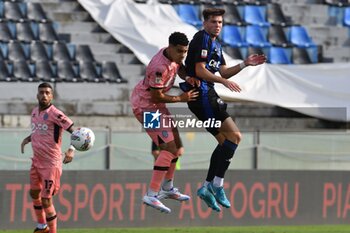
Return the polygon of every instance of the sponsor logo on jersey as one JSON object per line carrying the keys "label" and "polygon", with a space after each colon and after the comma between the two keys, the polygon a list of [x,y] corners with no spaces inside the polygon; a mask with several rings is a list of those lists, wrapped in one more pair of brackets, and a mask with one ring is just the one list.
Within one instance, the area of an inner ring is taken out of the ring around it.
{"label": "sponsor logo on jersey", "polygon": [[207,50],[203,49],[201,51],[201,58],[207,58],[208,52]]}

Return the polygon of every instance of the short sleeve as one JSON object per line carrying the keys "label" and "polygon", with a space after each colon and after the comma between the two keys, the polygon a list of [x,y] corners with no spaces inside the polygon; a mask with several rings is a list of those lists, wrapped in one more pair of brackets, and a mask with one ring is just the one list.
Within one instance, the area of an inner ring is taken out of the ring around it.
{"label": "short sleeve", "polygon": [[163,88],[165,87],[165,83],[167,79],[168,75],[168,68],[167,70],[166,66],[158,66],[160,67],[156,67],[150,72],[148,77],[149,81],[149,86],[155,88]]}
{"label": "short sleeve", "polygon": [[53,119],[52,119],[55,124],[56,124],[65,130],[69,129],[73,124],[73,121],[64,114],[64,113],[57,109],[55,109],[53,114],[52,115]]}
{"label": "short sleeve", "polygon": [[221,64],[219,65],[226,65],[226,61],[224,57],[224,55],[221,47]]}
{"label": "short sleeve", "polygon": [[204,39],[201,37],[197,37],[195,42],[193,44],[193,50],[192,50],[194,54],[194,61],[195,63],[202,62],[207,62],[207,58],[209,54],[209,52],[207,46],[203,46],[202,40]]}

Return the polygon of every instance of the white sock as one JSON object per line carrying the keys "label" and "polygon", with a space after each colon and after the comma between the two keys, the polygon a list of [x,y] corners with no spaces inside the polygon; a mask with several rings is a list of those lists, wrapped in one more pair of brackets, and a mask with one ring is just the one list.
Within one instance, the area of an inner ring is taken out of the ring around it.
{"label": "white sock", "polygon": [[168,191],[172,189],[173,187],[173,180],[171,179],[167,180],[164,180],[162,185],[162,189],[166,191]]}
{"label": "white sock", "polygon": [[210,182],[206,181],[204,181],[203,186],[207,187]]}
{"label": "white sock", "polygon": [[148,189],[147,194],[147,196],[151,196],[154,197],[158,195],[158,192],[156,192],[150,189]]}
{"label": "white sock", "polygon": [[47,227],[47,224],[46,223],[42,224],[38,223],[37,226],[38,227],[36,228],[43,229]]}
{"label": "white sock", "polygon": [[224,179],[225,178],[218,177],[216,175],[213,181],[213,185],[216,187],[223,187]]}

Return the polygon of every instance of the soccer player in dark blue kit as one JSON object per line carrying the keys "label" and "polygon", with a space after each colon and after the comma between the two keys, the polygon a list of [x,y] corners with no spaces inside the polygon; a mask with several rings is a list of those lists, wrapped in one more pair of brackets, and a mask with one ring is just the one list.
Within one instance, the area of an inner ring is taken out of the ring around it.
{"label": "soccer player in dark blue kit", "polygon": [[[223,186],[225,173],[228,167],[242,136],[238,128],[226,110],[226,105],[219,97],[214,88],[214,83],[221,83],[231,91],[240,92],[241,88],[238,84],[228,79],[235,75],[248,66],[255,66],[266,62],[266,55],[251,55],[241,63],[231,67],[227,67],[222,52],[221,44],[216,40],[221,31],[223,24],[223,16],[226,10],[215,8],[203,9],[203,16],[204,20],[203,25],[204,29],[196,33],[190,43],[187,57],[185,62],[187,74],[200,80],[199,95],[196,101],[188,102],[189,109],[196,115],[199,120],[204,121],[210,119],[221,120],[221,128],[206,128],[206,130],[214,136],[219,143],[212,154],[206,179],[202,187],[198,189],[197,194],[209,207],[218,212],[222,210],[217,203],[229,209],[231,205],[225,194]],[[215,74],[219,72],[220,76]]]}

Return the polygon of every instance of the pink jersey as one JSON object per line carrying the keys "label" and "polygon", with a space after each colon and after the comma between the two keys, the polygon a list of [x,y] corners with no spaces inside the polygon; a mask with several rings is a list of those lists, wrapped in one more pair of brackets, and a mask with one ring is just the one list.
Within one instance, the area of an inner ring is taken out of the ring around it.
{"label": "pink jersey", "polygon": [[174,83],[176,75],[180,65],[176,63],[171,61],[163,55],[165,48],[163,48],[154,56],[148,65],[146,69],[146,73],[145,78],[138,83],[134,89],[131,98],[131,103],[134,111],[139,111],[142,109],[156,109],[165,108],[165,103],[153,103],[151,100],[150,88],[163,88],[164,92],[166,92],[170,90]]}
{"label": "pink jersey", "polygon": [[73,125],[72,119],[70,119],[53,105],[51,105],[46,109],[39,112],[39,107],[35,107],[32,112],[31,117],[31,127],[32,131],[31,136],[31,141],[34,154],[32,159],[35,166],[39,168],[48,167],[61,167],[62,165],[61,145],[62,141],[62,127],[65,131]]}

